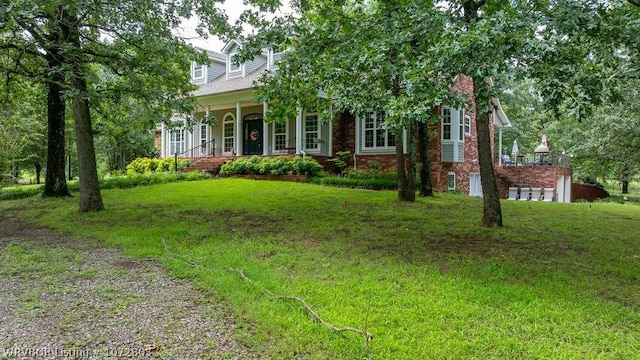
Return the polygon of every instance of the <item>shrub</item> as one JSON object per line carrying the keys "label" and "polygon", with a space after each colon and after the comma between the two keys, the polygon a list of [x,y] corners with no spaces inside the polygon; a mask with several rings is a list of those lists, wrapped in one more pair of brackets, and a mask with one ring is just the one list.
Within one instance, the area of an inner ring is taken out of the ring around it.
{"label": "shrub", "polygon": [[367,169],[350,169],[345,172],[345,177],[353,179],[381,179],[397,181],[397,174],[395,171],[391,170]]}
{"label": "shrub", "polygon": [[[141,158],[137,158],[127,165],[127,174],[140,174],[157,172],[165,172],[174,171],[175,167],[175,160],[172,156],[168,158],[161,159]],[[178,158],[178,170],[181,170],[185,168],[189,165],[190,159]]]}
{"label": "shrub", "polygon": [[321,185],[355,188],[369,189],[374,190],[393,190],[397,189],[397,180],[384,179],[380,178],[350,178],[338,176],[328,176],[326,177],[320,177],[309,179],[308,182]]}
{"label": "shrub", "polygon": [[321,174],[324,170],[323,166],[318,163],[315,159],[311,158],[305,158],[295,157],[292,162],[293,162],[293,170],[298,174],[303,175],[307,175],[311,177],[317,176]]}
{"label": "shrub", "polygon": [[243,175],[247,174],[266,175],[285,175],[293,172],[299,175],[317,176],[323,171],[323,167],[314,159],[310,157],[304,158],[296,157],[292,159],[284,156],[274,157],[264,157],[254,156],[248,159],[239,159],[227,161],[221,168],[221,174],[230,175]]}

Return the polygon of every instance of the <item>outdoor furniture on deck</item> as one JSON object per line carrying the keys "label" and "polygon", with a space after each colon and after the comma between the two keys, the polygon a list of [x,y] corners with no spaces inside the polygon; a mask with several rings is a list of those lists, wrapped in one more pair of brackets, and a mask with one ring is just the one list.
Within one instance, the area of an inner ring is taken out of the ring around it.
{"label": "outdoor furniture on deck", "polygon": [[508,200],[518,200],[518,188],[516,187],[509,187]]}
{"label": "outdoor furniture on deck", "polygon": [[544,190],[544,194],[543,201],[549,202],[553,201],[554,193],[554,188],[545,188]]}
{"label": "outdoor furniture on deck", "polygon": [[531,200],[531,192],[530,194],[531,188],[527,187],[524,187],[520,189],[520,200]]}
{"label": "outdoor furniture on deck", "polygon": [[535,201],[539,201],[541,197],[541,188],[531,188],[531,199],[529,200]]}

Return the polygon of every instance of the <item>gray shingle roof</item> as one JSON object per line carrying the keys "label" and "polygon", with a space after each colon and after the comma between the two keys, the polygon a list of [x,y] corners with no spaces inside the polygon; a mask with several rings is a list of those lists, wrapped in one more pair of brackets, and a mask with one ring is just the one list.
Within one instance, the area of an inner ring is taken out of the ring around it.
{"label": "gray shingle roof", "polygon": [[192,94],[197,97],[202,96],[225,93],[234,91],[245,90],[253,88],[254,81],[258,81],[262,75],[266,70],[266,64],[261,66],[253,72],[243,77],[232,79],[226,79],[226,74],[221,75],[212,81],[199,87],[199,89]]}

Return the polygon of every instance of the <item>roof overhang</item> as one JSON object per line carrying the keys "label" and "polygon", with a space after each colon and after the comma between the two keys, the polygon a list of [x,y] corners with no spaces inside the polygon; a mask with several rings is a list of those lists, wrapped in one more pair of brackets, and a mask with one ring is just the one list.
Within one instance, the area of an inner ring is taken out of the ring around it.
{"label": "roof overhang", "polygon": [[493,98],[492,103],[494,107],[495,112],[494,121],[494,125],[499,128],[507,127],[511,127],[512,126],[509,119],[508,118],[502,107],[499,99],[497,98]]}

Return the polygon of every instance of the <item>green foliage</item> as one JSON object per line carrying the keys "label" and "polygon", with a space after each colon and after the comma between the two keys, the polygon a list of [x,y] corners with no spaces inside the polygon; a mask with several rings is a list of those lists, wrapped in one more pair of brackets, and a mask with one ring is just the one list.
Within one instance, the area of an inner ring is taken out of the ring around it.
{"label": "green foliage", "polygon": [[32,187],[26,188],[17,186],[19,187],[14,187],[10,189],[6,189],[0,188],[0,200],[13,200],[26,198],[41,194],[42,194],[42,187]]}
{"label": "green foliage", "polygon": [[261,165],[259,170],[259,174],[272,175],[285,175],[293,171],[293,162],[291,159],[284,157],[267,157],[262,159]]}
{"label": "green foliage", "polygon": [[302,157],[295,157],[292,162],[293,170],[298,174],[303,175],[307,175],[311,177],[318,176],[323,172],[324,168],[314,159],[310,157],[300,158]]}
{"label": "green foliage", "polygon": [[369,169],[349,169],[345,174],[345,178],[356,179],[379,179],[392,180],[397,181],[397,176],[396,172],[388,170],[382,170],[375,168]]}
{"label": "green foliage", "polygon": [[375,190],[393,190],[398,188],[397,179],[393,180],[377,178],[350,178],[339,176],[324,176],[307,180],[310,183],[321,185],[341,187],[355,188]]}
{"label": "green foliage", "polygon": [[265,157],[253,156],[249,159],[243,158],[227,161],[221,168],[220,173],[226,175],[245,175],[249,174],[258,175],[286,175],[290,173],[294,173],[300,175],[307,175],[311,177],[319,175],[323,171],[323,167],[314,159],[310,157],[299,157],[291,158],[282,156],[272,157]]}
{"label": "green foliage", "polygon": [[[238,324],[234,335],[257,352],[259,358],[367,359],[363,338],[355,333],[334,333],[312,319],[297,302],[266,297],[263,288],[282,296],[303,298],[318,315],[331,324],[365,329],[375,336],[368,344],[372,359],[625,359],[637,357],[640,320],[637,285],[640,247],[637,237],[638,205],[603,203],[562,204],[537,202],[507,202],[503,207],[507,228],[487,229],[479,226],[482,199],[439,193],[433,198],[420,198],[414,203],[399,203],[394,192],[345,189],[297,183],[219,179],[103,192],[112,209],[99,214],[78,214],[75,199],[35,199],[0,203],[0,215],[19,217],[74,236],[101,239],[135,257],[156,259],[177,277],[186,279],[207,294],[214,294],[232,308]],[[230,269],[240,269],[255,283],[248,283]]]}
{"label": "green foliage", "polygon": [[[160,172],[169,172],[175,170],[175,158],[171,157],[161,159],[149,158],[139,158],[135,159],[126,166],[127,174],[139,174],[152,173],[157,171]],[[178,171],[182,170],[190,164],[190,159],[178,158]]]}
{"label": "green foliage", "polygon": [[309,182],[321,185],[344,187],[357,188],[376,190],[392,190],[397,189],[397,174],[392,171],[387,171],[375,169],[350,169],[342,176],[324,176],[312,179]]}
{"label": "green foliage", "polygon": [[335,163],[336,173],[341,174],[342,174],[347,166],[347,161],[351,153],[350,151],[338,151],[335,158],[332,158],[326,161]]}

